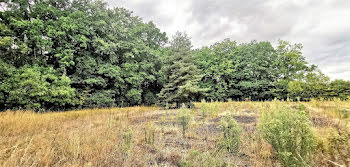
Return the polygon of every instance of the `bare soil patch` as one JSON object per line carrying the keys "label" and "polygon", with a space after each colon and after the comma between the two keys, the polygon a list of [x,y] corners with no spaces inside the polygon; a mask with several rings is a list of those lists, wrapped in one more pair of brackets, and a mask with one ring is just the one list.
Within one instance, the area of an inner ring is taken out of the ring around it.
{"label": "bare soil patch", "polygon": [[257,118],[253,116],[233,116],[235,120],[239,123],[246,124],[255,123],[257,122]]}

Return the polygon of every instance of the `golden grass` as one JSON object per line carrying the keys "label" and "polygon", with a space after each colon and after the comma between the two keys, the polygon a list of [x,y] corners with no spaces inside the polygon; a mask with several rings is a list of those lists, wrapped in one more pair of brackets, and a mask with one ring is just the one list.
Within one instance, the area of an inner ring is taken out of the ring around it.
{"label": "golden grass", "polygon": [[154,107],[132,107],[130,108],[93,109],[53,113],[38,114],[33,112],[24,112],[20,111],[14,112],[8,111],[0,114],[0,165],[4,166],[85,166],[90,164],[101,165],[107,165],[109,160],[117,157],[113,157],[118,150],[118,143],[122,142],[122,137],[118,136],[118,131],[125,127],[117,127],[117,122],[121,123],[129,115],[136,113],[140,114],[146,112],[158,109]]}
{"label": "golden grass", "polygon": [[[224,163],[228,166],[278,166],[279,164],[270,145],[262,139],[256,129],[260,113],[266,111],[276,102],[214,102],[212,103],[196,103],[196,108],[192,110],[194,121],[186,134],[186,138],[182,137],[181,129],[177,122],[176,117],[178,110],[162,110],[156,107],[139,107],[79,110],[38,114],[30,111],[8,111],[0,113],[0,166],[177,166],[188,163],[194,166],[200,166],[208,163],[216,165]],[[315,132],[319,139],[321,151],[315,156],[315,166],[329,165],[328,161],[333,159],[327,152],[327,139],[336,126],[342,126],[350,120],[340,115],[339,110],[350,108],[350,103],[346,101],[313,101],[311,102],[284,102],[292,107],[296,107],[302,104],[310,114],[314,123]],[[244,130],[241,149],[238,154],[215,153],[216,141],[221,137],[220,118],[227,113],[231,113]],[[149,133],[154,133],[154,141],[149,142]],[[202,107],[208,108],[208,114],[204,117]],[[202,158],[211,160],[205,162]]]}

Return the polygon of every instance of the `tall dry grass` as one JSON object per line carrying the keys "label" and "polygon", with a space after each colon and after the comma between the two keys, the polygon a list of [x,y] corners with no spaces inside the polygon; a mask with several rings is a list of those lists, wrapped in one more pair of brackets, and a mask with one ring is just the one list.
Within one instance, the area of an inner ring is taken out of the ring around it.
{"label": "tall dry grass", "polygon": [[[347,126],[349,119],[347,115],[350,108],[350,102],[337,100],[329,101],[314,101],[308,102],[220,102],[209,102],[196,103],[194,108],[189,111],[193,119],[187,128],[185,137],[183,137],[181,122],[178,118],[178,113],[182,110],[161,110],[156,107],[139,107],[77,110],[64,112],[38,113],[27,111],[9,111],[0,113],[0,166],[145,166],[171,166],[188,165],[192,166],[211,165],[242,166],[281,166],[273,149],[257,130],[261,114],[270,110],[278,103],[284,103],[296,111],[301,105],[309,115],[312,122],[312,127],[317,138],[317,151],[314,156],[314,166],[330,166],[334,163],[341,165],[348,163],[347,154],[344,150],[350,150]],[[220,127],[220,122],[225,115],[231,115],[243,129],[240,137],[241,141],[239,150],[232,153],[219,151],[218,142],[224,135]]]}
{"label": "tall dry grass", "polygon": [[92,109],[40,114],[28,111],[24,112],[19,110],[15,112],[11,111],[0,113],[0,166],[92,166],[100,166],[121,165],[113,163],[117,162],[123,162],[124,152],[120,149],[123,142],[122,132],[127,126],[127,118],[135,113],[140,114],[158,109],[154,107],[132,107],[129,108]]}

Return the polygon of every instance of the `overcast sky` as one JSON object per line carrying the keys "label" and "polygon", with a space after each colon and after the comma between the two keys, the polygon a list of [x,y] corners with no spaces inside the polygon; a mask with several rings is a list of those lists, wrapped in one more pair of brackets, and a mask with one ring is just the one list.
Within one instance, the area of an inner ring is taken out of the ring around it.
{"label": "overcast sky", "polygon": [[166,32],[170,38],[176,31],[186,31],[192,38],[192,42],[195,47],[207,46],[221,41],[226,38],[240,42],[248,42],[252,40],[267,40],[275,43],[279,39],[290,41],[294,43],[302,43],[304,47],[303,53],[309,62],[318,65],[322,71],[333,79],[345,79],[350,80],[350,0],[157,0],[106,0],[110,7],[123,7],[132,11],[146,21],[153,21],[161,30]]}

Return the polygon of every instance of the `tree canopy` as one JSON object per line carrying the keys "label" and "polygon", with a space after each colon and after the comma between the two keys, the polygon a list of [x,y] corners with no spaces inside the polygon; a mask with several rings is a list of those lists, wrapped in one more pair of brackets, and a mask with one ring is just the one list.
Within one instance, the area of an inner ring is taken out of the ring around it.
{"label": "tree canopy", "polygon": [[145,22],[130,11],[122,8],[108,8],[104,2],[96,0],[73,0],[69,1],[61,0],[20,0],[16,1],[6,0],[1,2],[2,8],[0,15],[0,110],[13,109],[27,109],[62,110],[74,108],[86,108],[143,105],[152,105],[158,101],[160,105],[173,104],[178,107],[181,103],[189,104],[193,101],[198,101],[202,99],[219,101],[236,100],[258,100],[285,99],[289,98],[307,100],[314,98],[328,99],[338,97],[342,99],[348,99],[350,92],[350,81],[338,80],[332,81],[313,65],[308,64],[301,50],[302,44],[293,44],[281,40],[275,48],[269,41],[253,41],[249,43],[241,43],[227,39],[210,46],[197,49],[193,49],[189,36],[184,33],[177,33],[169,44],[167,35],[158,28],[151,22]]}
{"label": "tree canopy", "polygon": [[170,43],[169,51],[164,61],[162,70],[162,74],[165,78],[165,83],[163,88],[158,95],[159,99],[159,104],[166,107],[174,105],[178,108],[181,104],[185,104],[190,105],[189,103],[196,100],[199,96],[204,94],[207,89],[199,88],[199,82],[202,77],[200,74],[199,70],[195,65],[191,49],[192,45],[188,36],[184,33],[177,32]]}
{"label": "tree canopy", "polygon": [[[1,12],[1,40],[0,47],[2,51],[0,57],[2,63],[11,66],[15,69],[8,78],[2,77],[2,80],[6,80],[3,85],[11,85],[15,77],[24,82],[34,82],[40,86],[54,87],[55,79],[44,81],[46,69],[51,69],[56,77],[67,85],[67,92],[73,91],[65,98],[70,98],[70,105],[82,107],[102,107],[125,106],[155,103],[155,95],[162,89],[158,82],[160,76],[159,71],[161,67],[160,60],[162,53],[162,47],[167,41],[166,34],[160,31],[152,22],[144,23],[139,17],[133,16],[131,12],[121,8],[109,9],[100,1],[83,1],[79,0],[67,1],[54,1],[50,0],[32,1],[23,1],[6,1],[6,10]],[[37,97],[25,96],[18,98],[10,90],[1,94],[9,104],[22,98],[23,105],[12,105],[20,108],[30,106],[29,108],[53,108],[57,106],[63,107],[63,104],[52,104],[55,95],[39,95],[44,99],[51,102],[39,105],[30,103]],[[6,89],[24,89],[24,87],[10,87]],[[38,87],[38,91],[48,92]],[[34,76],[27,78],[22,75]],[[38,80],[44,80],[43,82],[35,82]]]}

